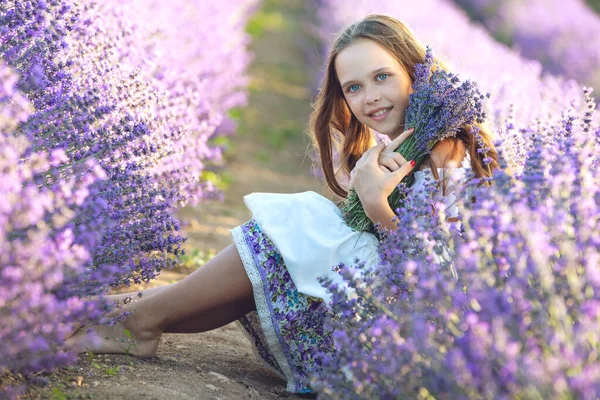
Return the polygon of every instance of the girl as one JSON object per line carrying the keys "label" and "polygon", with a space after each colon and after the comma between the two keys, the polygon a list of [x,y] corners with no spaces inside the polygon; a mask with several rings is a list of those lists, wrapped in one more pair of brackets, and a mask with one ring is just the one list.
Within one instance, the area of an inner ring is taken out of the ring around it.
{"label": "girl", "polygon": [[[339,263],[352,264],[356,258],[366,262],[367,267],[376,266],[379,260],[376,237],[369,233],[352,231],[344,222],[339,208],[329,200],[313,192],[294,194],[253,193],[243,198],[254,216],[249,222],[232,230],[233,243],[206,264],[180,282],[146,291],[142,297],[106,314],[110,318],[129,311],[128,319],[111,326],[93,326],[95,341],[82,328],[66,341],[67,349],[100,353],[126,353],[149,358],[155,354],[162,332],[181,333],[205,332],[237,320],[254,345],[259,355],[272,370],[287,380],[287,390],[296,393],[311,393],[309,381],[317,351],[332,351],[331,333],[323,330],[323,320],[328,314],[329,295],[316,279],[324,274],[341,283],[341,279],[331,268]],[[335,41],[328,59],[325,76],[310,119],[309,129],[319,155],[326,182],[336,195],[344,197],[348,194],[338,178],[344,178],[355,189],[370,219],[388,229],[395,229],[394,213],[385,200],[394,188],[415,167],[413,162],[392,151],[413,132],[403,130],[404,115],[412,88],[416,64],[424,62],[425,51],[405,25],[392,17],[371,15],[344,30]],[[428,173],[439,179],[440,174],[458,174],[471,167],[477,176],[490,176],[477,151],[477,142],[466,126],[455,138],[437,143],[425,165],[428,169],[415,171],[416,185],[422,185]],[[485,130],[481,128],[481,138],[489,149],[487,156],[493,159],[490,169],[497,168],[496,154]],[[452,190],[444,188],[450,218],[457,216]],[[374,130],[391,138],[391,144],[374,144]],[[336,145],[341,152],[341,168],[334,170],[333,155]],[[108,297],[119,302],[133,295],[125,294]],[[134,346],[126,339],[126,329],[135,340]]]}

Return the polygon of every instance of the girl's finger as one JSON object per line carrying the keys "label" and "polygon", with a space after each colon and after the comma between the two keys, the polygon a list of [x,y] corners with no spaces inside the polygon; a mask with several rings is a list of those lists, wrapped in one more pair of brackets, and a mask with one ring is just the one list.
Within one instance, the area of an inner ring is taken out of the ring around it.
{"label": "girl's finger", "polygon": [[370,149],[369,153],[367,156],[366,162],[378,163],[377,162],[380,154],[385,147],[384,143],[380,143]]}
{"label": "girl's finger", "polygon": [[377,145],[368,149],[364,152],[363,152],[361,156],[357,161],[356,165],[362,164],[368,157],[369,155]]}
{"label": "girl's finger", "polygon": [[395,150],[414,132],[414,128],[409,128],[409,129],[405,131],[387,145],[386,146],[386,151],[393,151]]}
{"label": "girl's finger", "polygon": [[362,154],[362,155],[357,161],[355,165],[355,167],[361,165],[365,162],[366,158],[365,154],[366,152]]}
{"label": "girl's finger", "polygon": [[394,152],[391,155],[396,162],[397,162],[399,166],[402,166],[407,163],[407,161],[400,153]]}
{"label": "girl's finger", "polygon": [[403,178],[409,174],[416,164],[414,160],[410,161],[405,164],[400,168],[391,174],[398,183],[403,179]]}
{"label": "girl's finger", "polygon": [[382,157],[379,161],[379,165],[381,166],[385,166],[390,172],[394,171],[400,168],[402,164],[399,164],[395,159],[386,157]]}

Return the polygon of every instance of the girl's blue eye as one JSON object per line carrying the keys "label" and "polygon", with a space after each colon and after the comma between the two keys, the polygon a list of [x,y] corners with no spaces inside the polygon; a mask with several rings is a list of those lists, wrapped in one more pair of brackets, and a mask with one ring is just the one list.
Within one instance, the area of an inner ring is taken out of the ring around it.
{"label": "girl's blue eye", "polygon": [[[382,81],[386,79],[387,79],[388,75],[387,73],[383,73],[376,76],[377,80]],[[383,79],[379,79],[379,77],[383,77],[381,76],[385,77]]]}
{"label": "girl's blue eye", "polygon": [[[348,90],[349,92],[353,92],[357,90],[358,90],[359,85],[355,84],[350,86],[349,85]],[[355,89],[353,91],[353,88],[357,88]]]}

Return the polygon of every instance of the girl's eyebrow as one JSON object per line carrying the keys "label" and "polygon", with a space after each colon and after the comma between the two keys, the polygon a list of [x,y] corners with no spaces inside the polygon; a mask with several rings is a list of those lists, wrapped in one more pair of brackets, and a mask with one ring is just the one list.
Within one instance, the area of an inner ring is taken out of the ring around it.
{"label": "girl's eyebrow", "polygon": [[[384,70],[385,70],[391,67],[384,66],[386,67],[384,67],[380,68],[373,71],[370,73],[373,75],[383,71]],[[354,80],[350,80],[345,82],[340,86],[344,87],[348,85],[349,84],[354,82]]]}

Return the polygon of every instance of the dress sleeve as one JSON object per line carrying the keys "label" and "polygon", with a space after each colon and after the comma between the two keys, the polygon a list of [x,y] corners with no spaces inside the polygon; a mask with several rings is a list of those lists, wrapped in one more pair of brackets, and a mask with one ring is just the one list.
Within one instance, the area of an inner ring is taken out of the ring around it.
{"label": "dress sleeve", "polygon": [[[462,191],[462,186],[464,185],[467,174],[467,169],[462,167],[449,169],[443,168],[438,168],[437,172],[440,180],[440,190],[445,207],[445,213],[447,218],[457,218],[459,215],[458,200],[458,196]],[[415,172],[416,181],[413,187],[415,189],[425,184],[426,176],[433,180],[433,175],[429,169]]]}
{"label": "dress sleeve", "polygon": [[[440,178],[442,182],[440,186],[442,193],[445,210],[446,219],[456,227],[460,227],[461,223],[458,219],[459,215],[458,198],[463,192],[463,185],[465,184],[468,169],[464,168],[454,168],[452,169],[444,169],[441,171],[438,170]],[[440,264],[445,264],[449,267],[454,279],[458,279],[458,273],[453,262],[450,250],[444,244],[442,253],[438,255]]]}
{"label": "dress sleeve", "polygon": [[452,169],[443,169],[439,175],[443,183],[439,185],[442,192],[445,208],[445,213],[447,218],[458,218],[459,212],[457,198],[458,195],[461,191],[461,186],[464,185],[465,179],[465,168],[456,168]]}

